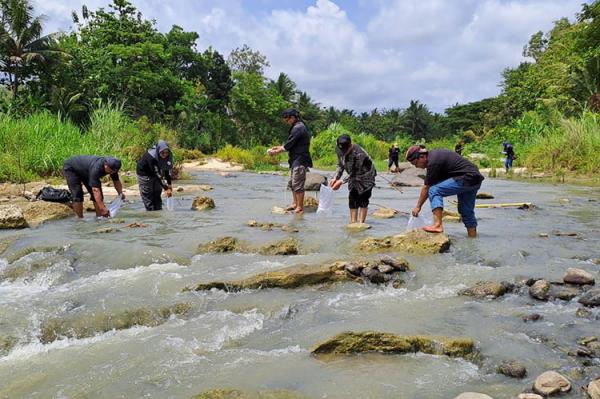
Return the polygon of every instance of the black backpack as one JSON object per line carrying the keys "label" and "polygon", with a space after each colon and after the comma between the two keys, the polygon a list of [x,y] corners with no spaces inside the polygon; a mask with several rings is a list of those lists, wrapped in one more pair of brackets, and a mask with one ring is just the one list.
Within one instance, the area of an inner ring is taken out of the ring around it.
{"label": "black backpack", "polygon": [[63,189],[58,189],[48,186],[43,188],[39,192],[36,197],[37,200],[41,200],[50,202],[67,203],[72,202],[72,196],[69,190]]}

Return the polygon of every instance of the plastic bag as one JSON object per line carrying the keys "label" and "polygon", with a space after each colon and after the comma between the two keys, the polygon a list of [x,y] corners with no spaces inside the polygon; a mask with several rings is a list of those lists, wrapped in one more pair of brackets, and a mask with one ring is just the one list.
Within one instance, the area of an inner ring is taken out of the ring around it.
{"label": "plastic bag", "polygon": [[418,217],[415,217],[411,215],[410,216],[408,221],[406,230],[412,230],[421,228],[431,224],[432,222],[431,220],[426,218],[423,214],[424,213],[420,213]]}
{"label": "plastic bag", "polygon": [[123,204],[123,200],[121,196],[122,195],[118,195],[108,206],[108,209],[110,213],[110,217],[113,218],[116,216],[119,210]]}
{"label": "plastic bag", "polygon": [[319,203],[317,211],[317,214],[331,214],[333,210],[332,207],[333,207],[334,191],[332,188],[326,185],[322,184],[319,191]]}
{"label": "plastic bag", "polygon": [[173,211],[174,209],[174,198],[171,196],[166,198],[166,207],[168,211]]}

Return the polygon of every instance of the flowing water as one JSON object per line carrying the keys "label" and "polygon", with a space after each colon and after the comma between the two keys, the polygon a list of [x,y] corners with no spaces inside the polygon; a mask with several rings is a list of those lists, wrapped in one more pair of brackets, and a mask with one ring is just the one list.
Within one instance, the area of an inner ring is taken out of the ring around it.
{"label": "flowing water", "polygon": [[[325,218],[309,212],[303,218],[270,214],[272,205],[283,206],[291,197],[283,192],[286,177],[241,173],[230,179],[210,172],[194,176],[194,181],[212,185],[217,209],[200,213],[189,210],[193,194],[178,196],[174,212],[146,213],[139,199],[123,208],[119,216],[127,223],[140,222],[147,227],[127,228],[125,224],[97,222],[88,214],[84,222],[73,218],[18,232],[2,232],[0,238],[18,234],[18,238],[6,254],[28,247],[61,247],[54,251],[30,253],[9,266],[8,259],[0,259],[0,270],[19,265],[36,271],[0,282],[0,336],[16,338],[16,345],[0,356],[0,398],[187,398],[212,388],[288,389],[313,398],[451,398],[463,391],[479,391],[498,398],[509,398],[529,387],[537,375],[551,368],[571,375],[580,363],[559,348],[574,347],[578,338],[600,333],[600,312],[594,308],[590,317],[576,318],[577,301],[538,302],[523,294],[510,294],[496,300],[478,300],[457,295],[458,291],[479,280],[513,281],[519,276],[544,277],[559,281],[568,267],[580,267],[598,275],[600,267],[592,261],[600,256],[600,192],[596,189],[486,179],[482,189],[496,195],[494,202],[532,201],[538,206],[533,210],[505,209],[477,209],[480,237],[469,241],[461,224],[445,224],[454,244],[448,253],[432,256],[407,256],[413,267],[402,288],[348,283],[325,287],[238,291],[182,292],[183,288],[205,281],[235,279],[300,263],[318,263],[357,256],[356,244],[368,235],[383,236],[404,231],[407,216],[384,220],[370,218],[371,231],[350,234],[344,229],[348,216],[346,191],[337,192],[333,215]],[[477,365],[461,359],[419,354],[399,356],[367,355],[341,357],[327,362],[310,356],[311,346],[346,330],[376,330],[410,335],[421,334],[473,337],[485,357]],[[191,314],[171,317],[162,325],[104,332],[84,339],[67,338],[44,344],[40,341],[40,327],[46,320],[145,308],[154,309],[183,302],[192,304]],[[258,245],[293,235],[301,241],[302,256],[269,256],[241,254],[195,255],[197,244],[230,234]],[[400,194],[381,181],[371,201],[408,212],[414,205],[419,188],[407,188]],[[529,371],[524,380],[513,380],[495,373],[495,366],[505,359],[521,360]],[[248,219],[294,224],[301,232],[263,231],[245,226]],[[572,379],[577,388],[600,374],[600,364],[594,359],[581,379]],[[539,238],[539,232],[577,232],[579,237],[553,236]],[[525,323],[520,316],[538,312],[544,320]],[[97,232],[106,226],[119,229],[111,233]],[[559,198],[570,198],[569,204],[560,204]],[[577,389],[568,397],[579,398]]]}

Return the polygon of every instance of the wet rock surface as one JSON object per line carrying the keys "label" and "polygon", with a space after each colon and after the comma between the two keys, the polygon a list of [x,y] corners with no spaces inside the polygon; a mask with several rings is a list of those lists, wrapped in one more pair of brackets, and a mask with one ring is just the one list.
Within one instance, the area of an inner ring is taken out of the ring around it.
{"label": "wet rock surface", "polygon": [[426,176],[426,170],[417,168],[411,165],[411,167],[403,170],[395,176],[392,180],[390,184],[393,187],[419,187],[423,185],[425,174]]}
{"label": "wet rock surface", "polygon": [[306,399],[305,397],[295,392],[285,390],[259,391],[245,391],[234,389],[214,389],[195,396],[191,399]]}
{"label": "wet rock surface", "polygon": [[435,355],[444,355],[452,357],[461,357],[467,360],[474,360],[478,358],[479,354],[474,341],[469,338],[457,338],[422,336],[405,336],[388,333],[372,331],[364,332],[344,332],[326,341],[315,346],[311,351],[312,355],[334,354],[339,355],[375,352],[389,354],[423,353]]}
{"label": "wet rock surface", "polygon": [[462,393],[454,398],[455,399],[494,399],[490,396],[485,394],[473,392],[464,392],[466,393]]}
{"label": "wet rock surface", "polygon": [[270,231],[276,229],[280,229],[287,232],[297,232],[300,230],[290,225],[285,224],[270,222],[259,222],[255,220],[249,220],[246,225],[249,227],[253,227],[258,228],[265,231]]}
{"label": "wet rock surface", "polygon": [[364,223],[349,223],[351,224],[347,224],[346,227],[347,230],[356,232],[358,231],[362,231],[370,229],[373,227],[368,224]]}
{"label": "wet rock surface", "polygon": [[600,306],[600,288],[596,288],[588,291],[584,293],[581,297],[578,302],[584,305],[585,306],[591,307],[595,307]]}
{"label": "wet rock surface", "polygon": [[28,227],[28,225],[24,215],[22,211],[18,206],[14,205],[0,205],[0,229],[19,229]]}
{"label": "wet rock surface", "polygon": [[541,279],[537,281],[529,287],[529,295],[534,298],[539,300],[546,301],[550,298],[550,283],[546,280]]}
{"label": "wet rock surface", "polygon": [[517,396],[517,399],[544,399],[542,396],[534,393],[522,393]]}
{"label": "wet rock surface", "polygon": [[373,217],[385,219],[393,218],[399,212],[394,209],[388,208],[379,208],[373,212],[372,215]]}
{"label": "wet rock surface", "polygon": [[212,209],[215,208],[215,203],[213,199],[207,196],[198,196],[193,199],[191,207],[192,210],[200,211],[208,209]]}
{"label": "wet rock surface", "polygon": [[368,252],[391,250],[413,254],[433,254],[445,252],[450,248],[450,238],[445,234],[428,233],[422,230],[413,230],[402,234],[380,238],[369,237],[361,242],[359,246],[360,250]]}
{"label": "wet rock surface", "polygon": [[497,369],[499,373],[509,377],[516,378],[524,378],[527,373],[526,367],[521,363],[517,361],[513,360],[508,360],[510,361],[505,361],[500,364]]}
{"label": "wet rock surface", "polygon": [[[305,191],[319,191],[322,184],[327,186],[327,177],[323,175],[317,173],[311,172],[306,173],[306,178],[304,187]],[[292,188],[289,186],[288,184],[288,188]]]}
{"label": "wet rock surface", "polygon": [[588,384],[586,391],[588,395],[591,399],[600,399],[600,378],[598,378]]}
{"label": "wet rock surface", "polygon": [[290,237],[261,246],[252,246],[246,242],[230,236],[226,236],[203,244],[200,244],[198,248],[198,253],[226,253],[230,252],[249,253],[259,253],[263,255],[294,255],[299,253],[299,244],[297,240]]}
{"label": "wet rock surface", "polygon": [[33,226],[41,224],[47,221],[64,219],[75,215],[71,207],[62,203],[56,203],[44,201],[34,201],[32,202],[27,202],[20,204],[22,210],[28,225]]}
{"label": "wet rock surface", "polygon": [[507,293],[510,289],[510,285],[504,282],[480,281],[473,286],[469,288],[459,291],[459,295],[470,296],[478,298],[496,298],[502,296]]}
{"label": "wet rock surface", "polygon": [[476,195],[476,199],[494,199],[494,197],[491,193],[485,192],[478,192]]}
{"label": "wet rock surface", "polygon": [[16,338],[9,336],[0,336],[0,356],[3,356],[9,353],[11,349],[15,346],[17,341]]}
{"label": "wet rock surface", "polygon": [[294,238],[288,238],[268,244],[258,248],[258,253],[265,255],[295,255],[299,253],[299,245],[298,241]]}
{"label": "wet rock surface", "polygon": [[112,330],[122,330],[137,326],[155,327],[167,321],[172,315],[181,316],[188,314],[191,310],[191,305],[186,303],[181,303],[169,306],[158,309],[140,309],[130,310],[114,313],[107,313],[99,312],[78,316],[51,319],[43,322],[40,331],[40,341],[45,344],[63,338],[85,338],[89,337]]}
{"label": "wet rock surface", "polygon": [[546,371],[537,377],[533,385],[534,391],[539,394],[545,396],[552,396],[570,391],[571,389],[571,383],[567,378],[560,374],[554,371]]}
{"label": "wet rock surface", "polygon": [[593,275],[589,272],[581,269],[575,268],[568,268],[565,275],[563,278],[563,280],[565,283],[577,285],[595,285],[595,279]]}

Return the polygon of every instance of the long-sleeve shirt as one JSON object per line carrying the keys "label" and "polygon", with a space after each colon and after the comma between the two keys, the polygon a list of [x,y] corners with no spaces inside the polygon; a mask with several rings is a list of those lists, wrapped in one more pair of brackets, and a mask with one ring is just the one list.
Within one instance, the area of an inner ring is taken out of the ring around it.
{"label": "long-sleeve shirt", "polygon": [[[162,186],[166,189],[168,185],[171,185],[171,169],[160,170],[158,162],[153,156],[146,152],[142,158],[137,162],[136,172],[138,176],[155,177],[160,181]],[[167,185],[162,184],[163,174],[167,184]]]}
{"label": "long-sleeve shirt", "polygon": [[298,121],[290,128],[287,141],[283,146],[290,156],[288,160],[290,168],[293,168],[299,166],[311,167],[313,166],[310,154],[310,135],[306,127],[302,121]]}
{"label": "long-sleeve shirt", "polygon": [[353,144],[352,148],[348,154],[344,154],[340,149],[336,147],[336,153],[338,161],[335,180],[339,180],[342,176],[344,171],[349,175],[344,179],[344,183],[348,183],[348,189],[351,191],[355,189],[360,195],[375,186],[375,178],[377,174],[375,167],[369,155],[358,144]]}

